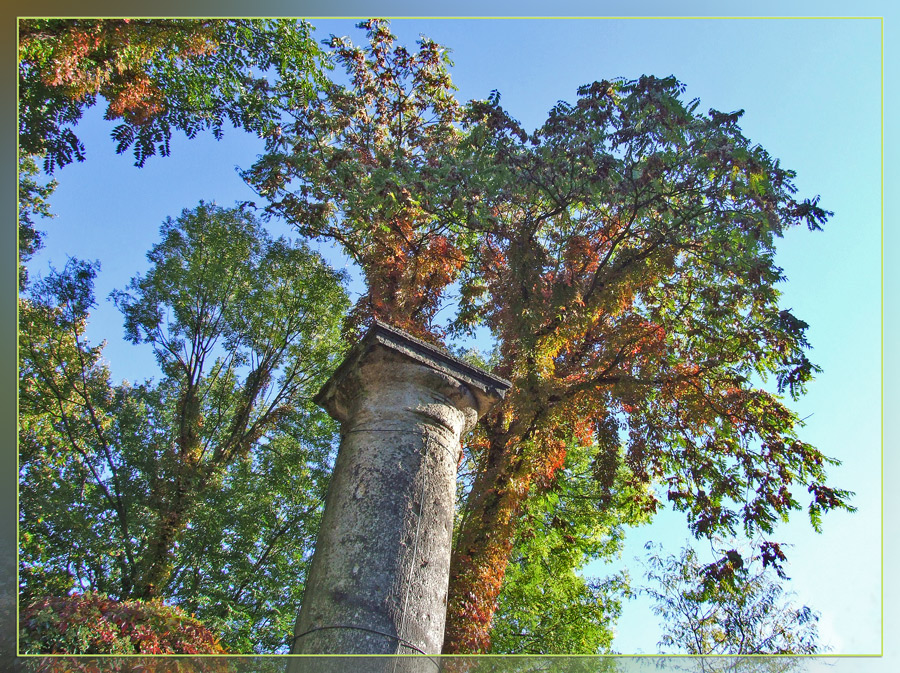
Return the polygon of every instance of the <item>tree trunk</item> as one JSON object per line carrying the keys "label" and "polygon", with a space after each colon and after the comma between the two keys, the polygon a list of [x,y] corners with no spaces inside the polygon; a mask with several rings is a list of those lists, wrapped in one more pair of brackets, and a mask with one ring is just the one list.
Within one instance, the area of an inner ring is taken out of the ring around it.
{"label": "tree trunk", "polygon": [[171,483],[159,481],[154,485],[151,499],[155,504],[157,518],[153,533],[148,542],[148,549],[143,558],[132,593],[134,597],[145,600],[162,596],[173,572],[172,558],[176,543],[184,530],[189,520],[189,511],[197,501],[198,495],[206,485],[207,479],[196,465],[178,465],[176,469],[176,475]]}
{"label": "tree trunk", "polygon": [[491,623],[516,535],[518,515],[531,484],[531,474],[525,469],[523,458],[510,448],[509,434],[500,439],[492,439],[489,445],[486,466],[477,476],[466,504],[466,512],[461,523],[451,561],[447,619],[442,654],[475,654],[489,652]]}

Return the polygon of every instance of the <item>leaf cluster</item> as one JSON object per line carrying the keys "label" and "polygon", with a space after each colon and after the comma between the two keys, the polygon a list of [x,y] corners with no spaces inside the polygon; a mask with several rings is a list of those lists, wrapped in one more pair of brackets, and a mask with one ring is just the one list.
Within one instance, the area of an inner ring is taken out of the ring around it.
{"label": "leaf cluster", "polygon": [[18,243],[19,265],[19,289],[23,290],[27,282],[27,270],[25,265],[37,251],[43,247],[42,233],[35,228],[35,217],[47,218],[53,217],[48,200],[58,184],[52,180],[46,181],[37,179],[39,169],[33,157],[20,155],[18,169]]}
{"label": "leaf cluster", "polygon": [[102,594],[86,593],[62,597],[36,599],[20,612],[20,652],[27,654],[220,654],[225,653],[214,634],[201,623],[178,608],[166,605],[161,602],[115,601]]}
{"label": "leaf cluster", "polygon": [[85,109],[106,100],[105,118],[120,121],[111,133],[120,154],[132,148],[136,165],[141,166],[154,154],[168,156],[173,129],[182,131],[190,138],[207,129],[220,139],[226,123],[269,139],[276,133],[282,110],[308,97],[323,79],[321,52],[312,38],[309,24],[298,20],[96,19],[24,19],[19,22],[19,145],[22,154],[43,156],[46,172],[84,158],[86,148],[73,130]]}
{"label": "leaf cluster", "polygon": [[597,560],[608,560],[619,554],[627,525],[637,525],[648,520],[647,514],[634,507],[635,492],[629,485],[630,476],[624,468],[611,484],[600,483],[593,468],[598,447],[580,445],[574,442],[569,445],[564,465],[545,488],[532,487],[534,491],[523,505],[516,539],[505,574],[491,626],[491,652],[523,654],[587,654],[610,653],[613,635],[612,626],[620,613],[622,597],[629,594],[627,575],[618,575],[602,579],[586,577],[582,574],[587,563]]}
{"label": "leaf cluster", "polygon": [[328,42],[330,62],[343,71],[347,83],[331,82],[320,88],[316,97],[292,110],[274,147],[242,175],[268,201],[268,212],[287,218],[303,235],[337,241],[363,270],[368,290],[354,308],[350,326],[356,329],[372,317],[387,319],[397,326],[434,342],[436,335],[432,324],[443,289],[455,279],[465,259],[466,238],[445,211],[453,199],[452,150],[458,139],[461,108],[453,96],[447,51],[424,37],[414,51],[398,44],[385,21],[372,20],[361,23],[370,44],[364,49],[334,35]]}

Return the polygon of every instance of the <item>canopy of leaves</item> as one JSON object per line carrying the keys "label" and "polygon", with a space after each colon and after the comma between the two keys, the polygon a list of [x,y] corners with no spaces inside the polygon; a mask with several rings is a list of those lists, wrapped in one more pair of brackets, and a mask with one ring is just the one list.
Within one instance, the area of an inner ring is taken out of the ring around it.
{"label": "canopy of leaves", "polygon": [[[581,88],[576,104],[558,103],[542,127],[529,134],[500,107],[498,94],[463,108],[454,101],[445,50],[425,38],[414,53],[397,44],[385,21],[366,21],[367,49],[333,37],[331,58],[347,73],[348,84],[327,83],[269,114],[264,79],[246,79],[242,48],[277,23],[201,22],[192,34],[173,22],[135,23],[137,52],[102,53],[101,45],[129,44],[131,23],[87,22],[25,24],[19,63],[25,98],[20,134],[57,140],[31,151],[47,153],[48,169],[84,155],[69,126],[100,94],[108,99],[123,152],[134,143],[138,164],[157,149],[166,153],[169,128],[221,130],[225,118],[267,136],[267,152],[245,175],[276,214],[285,216],[303,235],[337,241],[363,269],[368,289],[354,309],[345,334],[374,316],[435,342],[446,335],[435,319],[452,286],[460,289],[451,335],[486,325],[498,345],[494,370],[514,383],[504,402],[483,420],[470,454],[475,466],[453,552],[445,652],[488,652],[495,609],[510,559],[526,547],[530,501],[563,496],[555,482],[573,446],[593,447],[592,476],[602,490],[619,484],[636,497],[629,510],[607,499],[609,522],[629,511],[648,518],[665,498],[685,514],[694,535],[770,535],[777,523],[803,507],[797,489],[809,492],[808,517],[818,530],[823,512],[848,506],[850,493],[826,484],[826,467],[837,463],[799,438],[801,423],[784,398],[799,396],[818,369],[807,356],[806,324],[778,303],[783,272],[774,262],[775,242],[792,225],[819,229],[830,214],[813,199],[795,199],[794,174],[740,133],[740,112],[699,111],[675,78],[602,81]],[[35,408],[23,430],[22,447],[77,447],[30,454],[72,465],[74,477],[51,488],[93,488],[100,508],[82,516],[109,523],[119,537],[110,566],[126,594],[152,596],[177,582],[192,587],[188,572],[210,573],[177,552],[204,504],[189,495],[227,487],[237,465],[256,460],[256,447],[274,445],[277,431],[290,420],[280,392],[307,380],[291,368],[292,346],[268,329],[291,324],[289,283],[259,284],[271,257],[246,234],[246,221],[237,216],[225,233],[206,237],[183,215],[151,254],[154,270],[117,296],[131,340],[152,344],[166,378],[159,386],[111,387],[97,351],[83,342],[84,275],[92,270],[83,266],[40,286],[73,287],[72,300],[33,301],[27,329],[45,334],[24,352],[22,400]],[[120,405],[154,420],[129,431],[153,461],[136,497],[125,497],[127,468],[116,456]],[[212,116],[169,117],[161,93],[194,93],[186,64],[195,65],[227,88],[213,95]],[[46,529],[28,562],[61,586],[73,582],[69,561],[50,563],[49,541],[59,529]],[[785,556],[778,544],[761,538],[758,557],[776,569]],[[266,523],[272,540],[284,522],[312,509],[305,504]],[[237,71],[217,30],[237,31]],[[111,571],[78,565],[81,586]],[[22,463],[52,486],[55,468]],[[510,587],[541,578],[512,568]],[[58,78],[46,69],[52,63],[70,64]],[[220,538],[196,531],[209,550]],[[138,84],[123,86],[118,75],[131,72]],[[297,82],[312,71],[291,66]],[[740,565],[726,555],[717,568]],[[600,630],[584,641],[603,643]],[[226,238],[235,248],[216,248]]]}
{"label": "canopy of leaves", "polygon": [[269,238],[249,214],[205,204],[163,224],[163,240],[150,252],[151,270],[116,297],[132,339],[153,346],[164,375],[158,383],[112,385],[99,348],[86,343],[84,334],[96,265],[75,261],[35,283],[28,297],[20,299],[20,586],[24,598],[64,594],[74,588],[103,592],[119,599],[164,596],[200,615],[221,631],[229,647],[278,650],[299,605],[303,574],[317,527],[335,429],[332,421],[310,401],[339,358],[339,327],[347,305],[340,277],[304,246]]}
{"label": "canopy of leaves", "polygon": [[46,172],[84,158],[85,148],[73,129],[85,110],[101,98],[106,101],[106,119],[120,121],[112,133],[120,153],[132,148],[138,167],[155,154],[168,155],[172,131],[178,129],[191,138],[201,131],[210,129],[218,139],[227,123],[270,139],[276,133],[282,109],[293,107],[310,95],[323,80],[321,54],[307,23],[295,20],[145,19],[23,19],[19,21],[19,137],[21,154],[43,156]]}
{"label": "canopy of leaves", "polygon": [[663,620],[664,635],[659,645],[664,652],[673,650],[697,655],[813,654],[818,652],[818,615],[808,607],[793,605],[779,583],[757,558],[742,562],[736,551],[730,551],[732,568],[726,579],[722,579],[721,564],[702,564],[694,550],[685,547],[678,556],[661,556],[659,547],[650,547],[651,551],[647,564],[646,575],[651,584],[642,590],[657,601],[654,610]]}
{"label": "canopy of leaves", "polygon": [[779,396],[756,386],[774,376],[777,392],[798,396],[817,369],[807,358],[806,324],[778,305],[781,270],[774,263],[774,243],[787,227],[802,224],[817,230],[828,215],[814,200],[795,201],[792,174],[743,137],[736,123],[741,113],[696,114],[697,102],[682,103],[683,85],[672,79],[644,77],[634,81],[600,82],[581,88],[577,104],[558,103],[542,128],[529,135],[499,105],[499,97],[469,106],[469,132],[455,155],[469,166],[458,189],[474,212],[469,225],[479,228],[479,243],[463,274],[457,330],[486,324],[498,342],[498,373],[514,383],[502,406],[484,420],[488,437],[483,475],[470,492],[471,507],[481,513],[457,537],[445,652],[485,651],[490,620],[470,619],[474,605],[492,605],[531,482],[549,478],[562,463],[569,437],[594,437],[606,458],[607,480],[626,464],[637,482],[660,487],[673,506],[685,512],[694,535],[772,533],[774,524],[801,506],[791,491],[794,483],[813,495],[808,507],[811,523],[818,529],[822,512],[847,506],[848,492],[826,486],[824,465],[836,463],[796,436],[800,421]]}
{"label": "canopy of leaves", "polygon": [[543,489],[535,485],[523,508],[515,542],[491,624],[491,653],[534,654],[587,654],[610,653],[614,624],[620,612],[620,599],[628,593],[628,579],[624,574],[602,579],[584,577],[583,572],[587,563],[598,559],[609,560],[619,554],[626,525],[639,525],[649,518],[638,504],[649,495],[629,487],[627,469],[623,469],[613,485],[604,485],[595,476],[596,447],[573,444],[568,447],[565,465]]}
{"label": "canopy of leaves", "polygon": [[453,198],[452,150],[459,138],[460,107],[452,94],[447,51],[424,37],[415,52],[397,44],[386,22],[373,20],[361,23],[370,41],[366,50],[332,35],[330,59],[346,72],[348,84],[332,82],[322,87],[316,98],[289,111],[290,123],[286,123],[272,149],[243,176],[268,202],[268,212],[283,216],[306,236],[335,240],[361,266],[369,292],[355,306],[351,324],[356,327],[372,317],[386,319],[396,326],[433,341],[437,337],[432,323],[443,289],[455,280],[465,259],[466,240],[445,211]]}
{"label": "canopy of leaves", "polygon": [[219,654],[225,652],[212,632],[201,623],[178,608],[169,606],[160,602],[114,601],[101,594],[87,593],[61,597],[37,599],[21,610],[19,620],[20,627],[19,652],[25,654]]}

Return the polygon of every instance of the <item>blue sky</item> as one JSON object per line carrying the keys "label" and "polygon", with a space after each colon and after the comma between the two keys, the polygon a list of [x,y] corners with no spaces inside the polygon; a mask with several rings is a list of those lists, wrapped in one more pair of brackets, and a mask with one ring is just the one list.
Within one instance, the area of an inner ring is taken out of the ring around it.
{"label": "blue sky", "polygon": [[[777,538],[791,543],[789,573],[798,600],[822,612],[821,636],[838,653],[878,653],[881,649],[881,24],[880,20],[802,19],[696,19],[394,20],[393,30],[409,45],[422,33],[451,48],[459,99],[482,98],[498,88],[505,108],[529,129],[539,125],[558,99],[573,100],[577,86],[602,78],[673,74],[687,85],[686,98],[700,97],[702,109],[743,110],[742,131],[797,173],[796,183],[802,196],[822,195],[821,205],[836,213],[823,232],[791,231],[780,244],[778,260],[789,280],[782,286],[784,306],[809,323],[812,359],[824,369],[795,408],[808,421],[803,437],[845,464],[831,470],[831,483],[855,491],[858,513],[826,515],[823,535],[814,534],[801,511]],[[258,140],[233,131],[222,141],[175,139],[171,158],[152,158],[144,169],[133,168],[130,156],[115,156],[108,125],[96,109],[86,116],[79,134],[87,143],[88,161],[57,171],[60,185],[51,202],[58,217],[41,223],[48,246],[31,264],[35,274],[51,263],[62,268],[67,255],[102,261],[96,292],[101,301],[90,327],[95,340],[108,339],[106,352],[114,377],[135,380],[156,375],[150,351],[121,342],[121,319],[106,295],[146,267],[145,253],[158,238],[159,224],[202,199],[226,205],[254,197],[234,169],[249,166],[262,147]],[[623,653],[656,651],[656,620],[645,603],[627,604],[614,647]],[[654,526],[634,531],[622,559],[637,580],[640,571],[632,561],[648,538],[663,542],[675,553],[687,534],[682,515],[663,514]],[[350,21],[312,20],[321,39],[333,32],[363,39]],[[339,253],[328,255],[337,267],[346,263]]]}

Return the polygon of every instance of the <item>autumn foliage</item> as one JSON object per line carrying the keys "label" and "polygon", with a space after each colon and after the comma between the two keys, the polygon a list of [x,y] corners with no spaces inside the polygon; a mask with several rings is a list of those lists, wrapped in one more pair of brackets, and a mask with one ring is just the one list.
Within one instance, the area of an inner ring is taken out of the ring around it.
{"label": "autumn foliage", "polygon": [[[169,155],[173,129],[183,131],[189,139],[208,129],[219,139],[226,124],[269,138],[277,124],[281,109],[306,97],[321,78],[320,49],[310,37],[310,25],[297,20],[111,19],[23,19],[19,21],[19,138],[21,154],[42,156],[46,172],[84,158],[86,149],[74,129],[86,109],[105,100],[105,118],[118,122],[112,132],[119,154],[132,148],[136,165],[141,166],[153,155]],[[270,79],[261,74],[268,71],[275,76]]]}
{"label": "autumn foliage", "polygon": [[368,50],[353,45],[347,38],[331,37],[330,45],[335,63],[346,70],[351,85],[332,82],[325,85],[316,98],[289,111],[277,143],[244,176],[269,203],[266,210],[290,220],[303,235],[334,240],[361,266],[368,290],[351,312],[349,326],[352,333],[376,317],[435,343],[442,334],[434,321],[444,289],[456,279],[467,259],[465,237],[448,210],[455,197],[452,150],[460,138],[461,107],[453,97],[446,50],[424,37],[415,52],[397,44],[386,22],[372,21],[362,23],[372,44]]}
{"label": "autumn foliage", "polygon": [[191,31],[186,31],[180,22],[154,22],[123,20],[60,21],[56,23],[31,21],[23,22],[21,33],[22,46],[27,53],[37,53],[36,42],[41,41],[47,48],[45,57],[34,61],[45,67],[41,80],[46,86],[61,88],[72,100],[82,100],[101,93],[109,102],[108,116],[113,119],[130,115],[140,124],[161,111],[164,95],[159,86],[153,82],[144,66],[160,49],[170,49],[185,60],[214,51],[216,46],[211,42],[212,27],[211,23],[191,25]]}
{"label": "autumn foliage", "polygon": [[31,654],[219,654],[224,652],[215,635],[199,622],[175,607],[168,606],[160,601],[114,601],[101,594],[86,593],[54,598],[42,598],[33,601],[20,612],[20,653]]}
{"label": "autumn foliage", "polygon": [[697,100],[686,105],[678,98],[685,88],[675,80],[643,77],[635,81],[601,82],[581,88],[577,104],[558,103],[543,127],[529,135],[493,100],[471,105],[470,156],[490,156],[490,163],[471,184],[482,214],[480,244],[465,278],[459,330],[483,322],[500,344],[497,370],[515,386],[501,407],[483,421],[490,440],[466,506],[471,512],[459,530],[452,568],[446,652],[488,651],[491,614],[524,499],[547,484],[562,463],[567,439],[594,443],[596,478],[609,482],[620,466],[628,470],[632,482],[657,492],[640,505],[650,515],[664,498],[685,512],[693,534],[705,537],[720,531],[771,534],[775,522],[801,506],[790,490],[793,483],[812,493],[828,492],[809,503],[810,521],[818,527],[821,511],[844,506],[848,493],[825,486],[824,464],[834,463],[794,434],[800,422],[779,397],[755,386],[773,375],[778,392],[797,396],[817,369],[806,357],[805,323],[778,306],[775,284],[784,278],[773,260],[775,240],[791,225],[818,229],[829,214],[812,201],[795,201],[792,174],[740,135],[737,113],[696,114]]}

